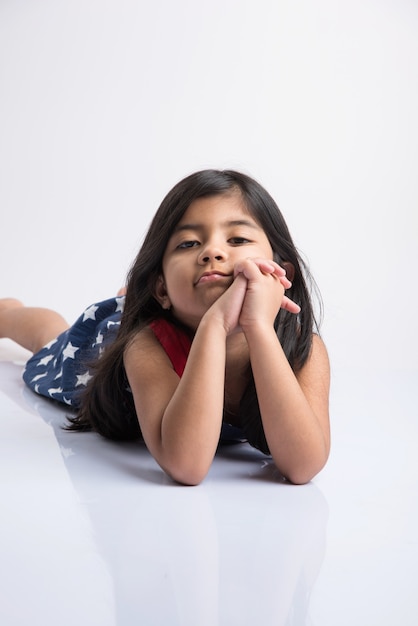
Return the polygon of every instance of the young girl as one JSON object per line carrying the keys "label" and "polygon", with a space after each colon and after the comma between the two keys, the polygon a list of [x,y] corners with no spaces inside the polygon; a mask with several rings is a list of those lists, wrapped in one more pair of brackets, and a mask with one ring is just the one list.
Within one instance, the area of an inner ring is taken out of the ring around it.
{"label": "young girl", "polygon": [[75,430],[93,430],[116,441],[141,438],[164,471],[180,483],[194,485],[205,479],[220,440],[235,430],[253,446],[272,457],[279,471],[292,483],[302,484],[311,480],[325,465],[330,447],[328,406],[330,373],[326,349],[319,336],[308,287],[309,273],[296,249],[281,212],[272,198],[254,179],[234,171],[203,170],[185,178],[168,193],[157,212],[128,275],[126,294],[89,307],[71,328],[59,314],[46,309],[24,307],[18,300],[0,300],[0,336],[11,338],[34,353],[24,369],[24,380],[34,391],[78,408],[68,427]]}

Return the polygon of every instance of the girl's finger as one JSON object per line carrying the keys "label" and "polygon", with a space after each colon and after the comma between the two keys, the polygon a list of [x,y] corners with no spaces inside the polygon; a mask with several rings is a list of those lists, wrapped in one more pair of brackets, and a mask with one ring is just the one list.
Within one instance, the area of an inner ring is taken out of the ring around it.
{"label": "girl's finger", "polygon": [[235,277],[239,273],[245,273],[246,269],[250,270],[255,266],[263,273],[273,274],[279,277],[284,277],[286,273],[284,269],[282,268],[272,260],[265,259],[259,258],[250,258],[240,261],[235,265],[234,272]]}
{"label": "girl's finger", "polygon": [[292,284],[287,278],[283,276],[284,277],[280,277],[279,279],[284,288],[287,289],[291,288]]}
{"label": "girl's finger", "polygon": [[301,311],[301,307],[292,300],[286,296],[284,296],[282,300],[281,307],[282,308],[290,312],[291,313],[297,314]]}

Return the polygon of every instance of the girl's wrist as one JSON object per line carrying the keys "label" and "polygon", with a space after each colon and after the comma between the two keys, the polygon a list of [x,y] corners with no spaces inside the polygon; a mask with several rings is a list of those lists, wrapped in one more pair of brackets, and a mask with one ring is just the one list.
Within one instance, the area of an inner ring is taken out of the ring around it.
{"label": "girl's wrist", "polygon": [[203,333],[208,333],[214,336],[216,335],[225,340],[228,334],[228,330],[225,326],[225,323],[221,316],[216,315],[208,311],[202,318],[199,324],[198,330],[197,332]]}
{"label": "girl's wrist", "polygon": [[253,320],[248,324],[242,324],[241,327],[248,341],[256,341],[267,336],[272,336],[276,337],[276,332],[273,324],[268,321],[260,320]]}

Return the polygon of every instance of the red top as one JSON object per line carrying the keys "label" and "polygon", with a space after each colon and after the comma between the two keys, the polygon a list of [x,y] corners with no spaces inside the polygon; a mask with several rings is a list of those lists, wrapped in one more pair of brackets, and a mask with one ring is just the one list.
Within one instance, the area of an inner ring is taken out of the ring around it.
{"label": "red top", "polygon": [[177,374],[181,377],[183,373],[191,346],[191,340],[185,332],[164,319],[158,319],[150,323],[150,327],[161,344],[170,359]]}

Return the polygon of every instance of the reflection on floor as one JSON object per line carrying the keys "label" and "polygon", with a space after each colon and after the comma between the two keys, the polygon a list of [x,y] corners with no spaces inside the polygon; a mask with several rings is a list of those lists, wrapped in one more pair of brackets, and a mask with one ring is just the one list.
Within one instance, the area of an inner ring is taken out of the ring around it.
{"label": "reflection on floor", "polygon": [[229,626],[262,625],[371,626],[416,625],[418,618],[416,583],[418,576],[418,494],[417,425],[413,376],[376,375],[367,377],[336,373],[333,391],[333,452],[328,465],[311,484],[299,488],[284,483],[269,459],[244,444],[222,447],[205,482],[197,488],[180,487],[168,479],[141,444],[115,445],[93,434],[72,434],[62,429],[66,410],[29,392],[20,380],[25,353],[7,341],[0,340],[0,451],[2,508],[0,543],[0,621],[3,626],[87,625],[92,626]]}

